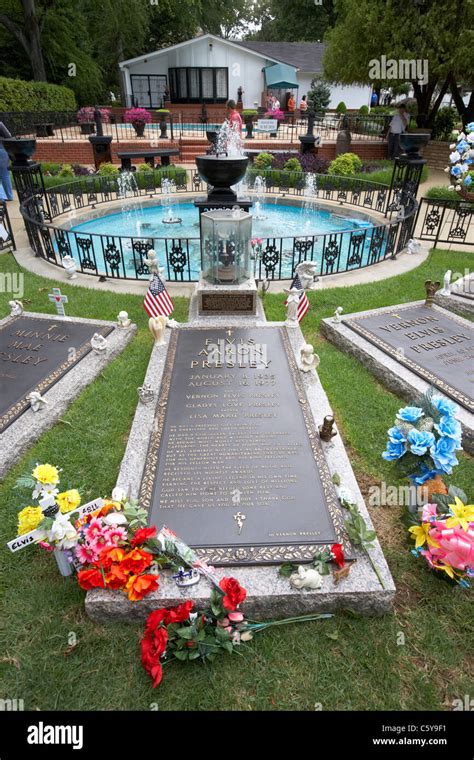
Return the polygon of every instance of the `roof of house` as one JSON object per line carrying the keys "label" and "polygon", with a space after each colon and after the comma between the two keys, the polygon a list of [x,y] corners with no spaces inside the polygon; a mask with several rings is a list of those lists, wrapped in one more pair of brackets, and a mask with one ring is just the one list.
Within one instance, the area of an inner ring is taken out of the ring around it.
{"label": "roof of house", "polygon": [[250,50],[291,65],[305,72],[316,73],[322,73],[322,58],[324,53],[325,47],[324,43],[312,42],[259,41],[233,40],[234,44],[244,47]]}

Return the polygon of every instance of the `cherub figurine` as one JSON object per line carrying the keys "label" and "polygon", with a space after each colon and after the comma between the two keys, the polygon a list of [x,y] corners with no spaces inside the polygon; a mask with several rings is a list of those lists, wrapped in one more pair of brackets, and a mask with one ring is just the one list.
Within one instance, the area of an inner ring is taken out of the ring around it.
{"label": "cherub figurine", "polygon": [[117,319],[118,327],[124,329],[128,328],[131,324],[131,320],[129,319],[127,311],[121,310],[117,316]]}
{"label": "cherub figurine", "polygon": [[107,340],[103,336],[98,333],[94,333],[94,334],[90,342],[90,344],[94,352],[99,354],[105,352],[107,348]]}
{"label": "cherub figurine", "polygon": [[302,289],[290,288],[292,289],[284,289],[284,292],[288,295],[286,302],[287,315],[286,324],[293,326],[298,326],[298,307],[300,298],[304,290]]}
{"label": "cherub figurine", "polygon": [[298,264],[295,271],[299,278],[301,285],[305,290],[309,290],[315,281],[316,282],[318,279],[316,273],[317,270],[316,263],[311,261],[304,261]]}
{"label": "cherub figurine", "polygon": [[76,269],[77,271],[77,265],[72,256],[68,254],[62,257],[62,265],[66,272],[68,279],[77,279]]}
{"label": "cherub figurine", "polygon": [[434,282],[430,280],[426,280],[425,285],[426,295],[425,306],[431,307],[433,304],[433,300],[434,296],[440,287],[441,283],[438,281]]}
{"label": "cherub figurine", "polygon": [[31,391],[25,398],[30,402],[30,406],[33,412],[37,412],[41,411],[44,406],[48,403],[41,394],[40,392],[36,391]]}
{"label": "cherub figurine", "polygon": [[149,249],[147,257],[144,262],[149,268],[151,277],[156,274],[159,275],[160,279],[165,280],[165,271],[164,267],[160,267],[156,251],[153,249]]}
{"label": "cherub figurine", "polygon": [[317,589],[321,588],[323,581],[322,577],[316,569],[309,567],[305,568],[303,565],[299,565],[296,573],[293,573],[290,577],[290,583],[293,588],[300,590],[304,588],[313,589]]}
{"label": "cherub figurine", "polygon": [[341,315],[343,311],[343,307],[339,306],[340,307],[337,307],[334,313],[333,322],[336,323],[341,323]]}
{"label": "cherub figurine", "polygon": [[168,320],[166,316],[159,315],[155,317],[150,317],[149,322],[149,328],[153,336],[154,336],[155,344],[159,346],[164,345],[165,341],[164,338],[165,330]]}
{"label": "cherub figurine", "polygon": [[444,276],[443,284],[443,288],[440,292],[441,295],[449,296],[451,293],[451,280],[452,270],[447,270]]}
{"label": "cherub figurine", "polygon": [[10,316],[14,317],[23,315],[24,308],[22,302],[18,300],[13,300],[8,302],[11,310],[10,312]]}
{"label": "cherub figurine", "polygon": [[301,371],[305,372],[309,372],[313,369],[316,369],[320,363],[320,359],[318,355],[314,353],[314,347],[310,344],[304,344],[300,350],[300,363],[299,367]]}

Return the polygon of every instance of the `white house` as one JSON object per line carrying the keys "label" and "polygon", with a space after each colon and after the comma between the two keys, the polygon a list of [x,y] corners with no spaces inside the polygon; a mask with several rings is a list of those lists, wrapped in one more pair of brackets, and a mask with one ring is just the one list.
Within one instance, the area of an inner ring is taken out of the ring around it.
{"label": "white house", "polygon": [[[146,54],[120,63],[127,103],[149,108],[157,108],[163,105],[167,92],[172,103],[224,103],[230,98],[237,100],[238,88],[242,86],[244,106],[265,105],[265,94],[269,90],[278,97],[283,107],[285,93],[291,88],[298,99],[309,91],[312,78],[322,74],[323,43],[309,42],[270,42],[227,40],[208,33],[181,43]],[[331,89],[331,109],[343,100],[348,108],[357,108],[370,103],[371,87],[355,85],[344,87],[334,85]]]}

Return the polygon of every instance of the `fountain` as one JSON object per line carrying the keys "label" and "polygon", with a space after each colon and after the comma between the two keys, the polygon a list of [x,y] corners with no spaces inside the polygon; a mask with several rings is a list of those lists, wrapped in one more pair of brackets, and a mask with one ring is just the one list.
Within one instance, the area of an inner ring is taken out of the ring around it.
{"label": "fountain", "polygon": [[229,122],[225,121],[219,131],[216,141],[216,155],[203,155],[195,157],[199,177],[211,186],[206,203],[198,200],[196,204],[202,212],[203,208],[208,208],[211,202],[213,208],[232,208],[236,203],[242,208],[248,209],[251,205],[250,201],[238,201],[236,192],[230,187],[236,185],[244,178],[248,163],[248,157],[243,154],[243,141],[238,132],[232,128]]}
{"label": "fountain", "polygon": [[165,224],[179,224],[183,221],[181,218],[174,215],[173,210],[173,194],[176,190],[175,183],[167,178],[163,178],[161,185],[162,194],[161,205],[166,210],[165,217],[161,220]]}
{"label": "fountain", "polygon": [[258,220],[262,220],[266,219],[266,217],[262,210],[265,199],[266,187],[266,181],[262,176],[258,175],[255,179],[254,185],[254,189],[256,200],[254,205],[254,209],[253,217]]}
{"label": "fountain", "polygon": [[304,199],[301,211],[303,217],[305,221],[304,223],[306,228],[310,226],[311,220],[310,218],[317,209],[317,197],[318,193],[317,182],[317,175],[313,173],[307,173],[305,180],[305,187],[303,193],[303,197]]}

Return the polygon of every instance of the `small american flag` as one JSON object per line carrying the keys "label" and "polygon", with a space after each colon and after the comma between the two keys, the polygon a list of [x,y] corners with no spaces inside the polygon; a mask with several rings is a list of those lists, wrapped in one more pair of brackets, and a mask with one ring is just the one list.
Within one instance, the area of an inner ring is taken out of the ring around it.
{"label": "small american flag", "polygon": [[[297,315],[299,323],[306,314],[310,308],[310,304],[305,291],[304,290],[300,297]],[[302,289],[301,281],[298,274],[296,274],[289,289]]]}
{"label": "small american flag", "polygon": [[160,277],[156,274],[154,274],[150,282],[149,288],[144,300],[144,307],[149,317],[154,317],[159,315],[168,316],[172,313],[174,306],[172,301]]}

